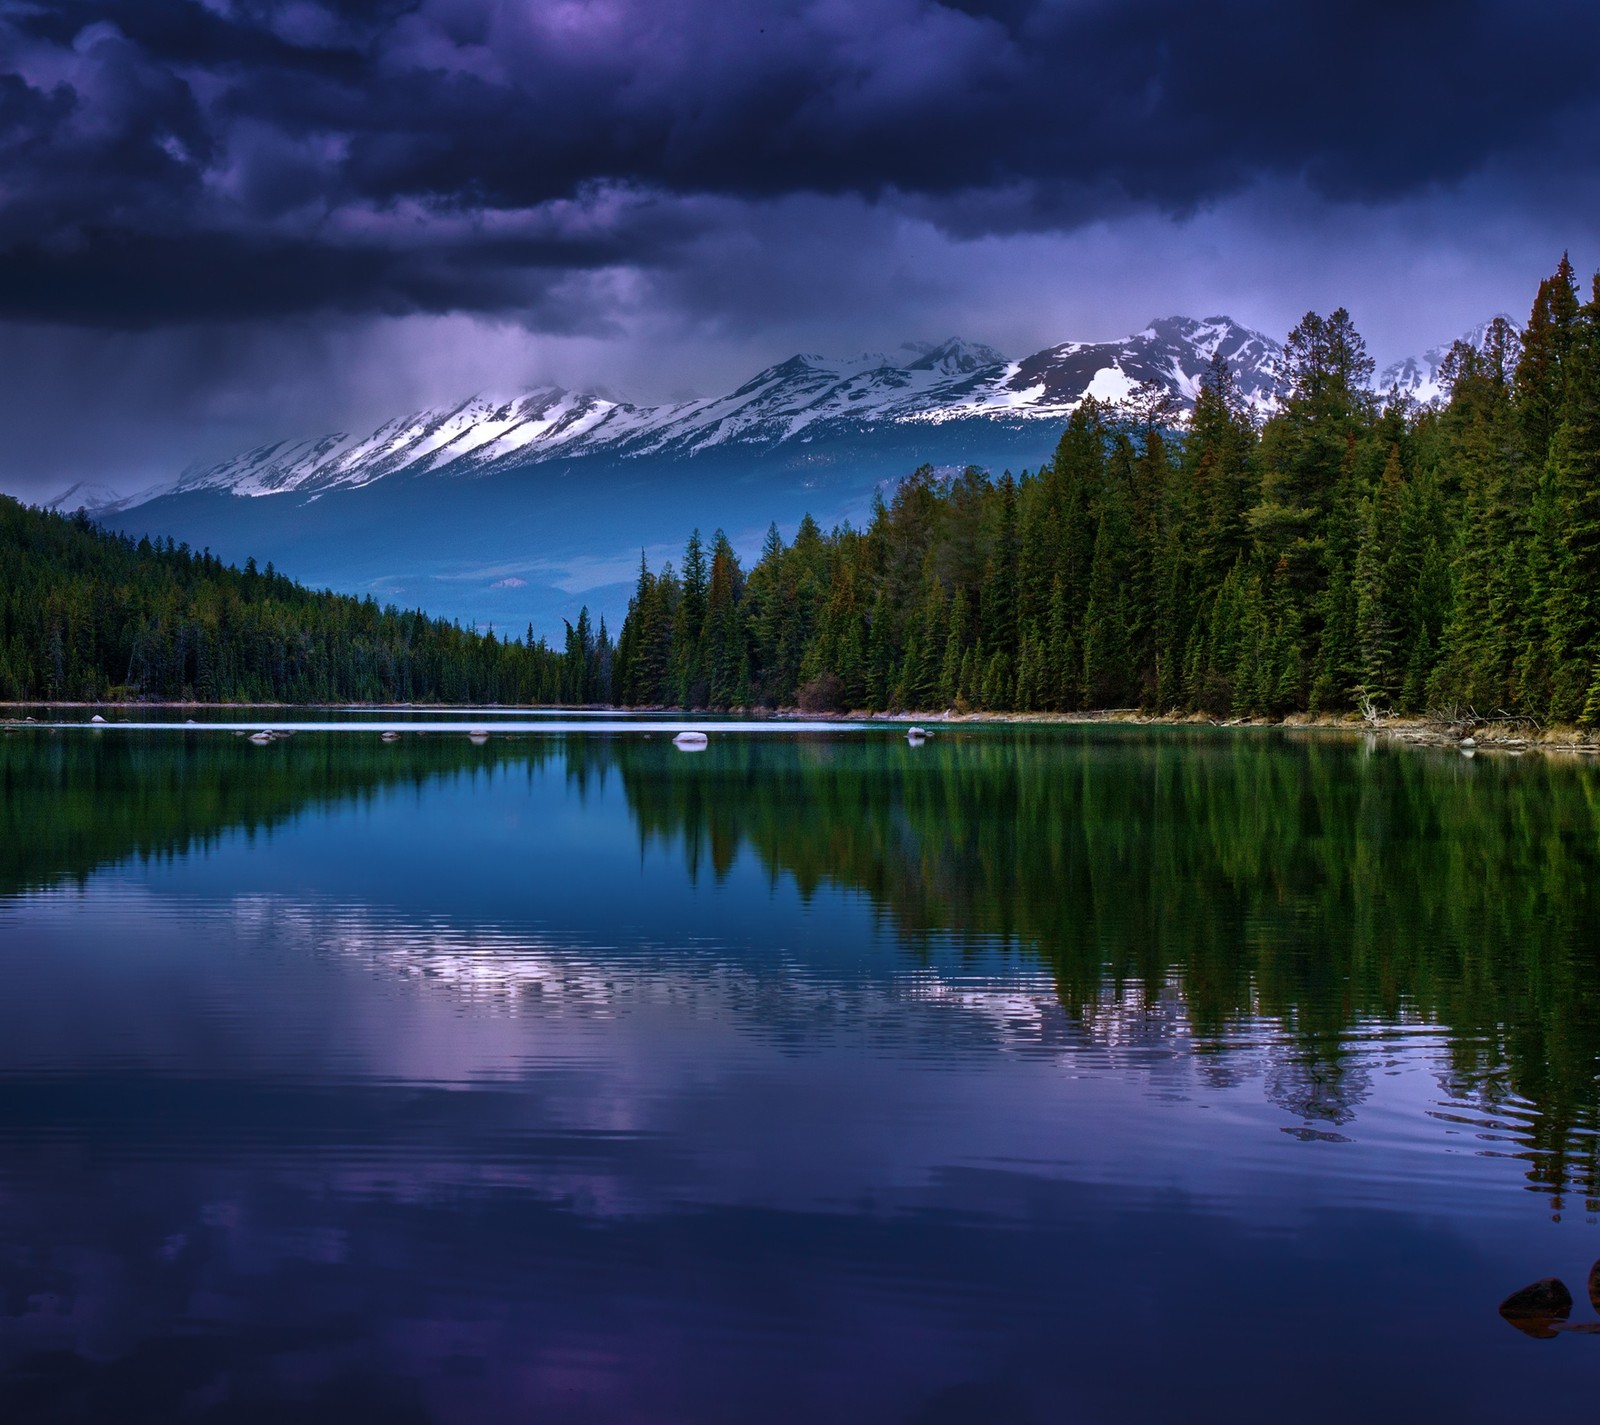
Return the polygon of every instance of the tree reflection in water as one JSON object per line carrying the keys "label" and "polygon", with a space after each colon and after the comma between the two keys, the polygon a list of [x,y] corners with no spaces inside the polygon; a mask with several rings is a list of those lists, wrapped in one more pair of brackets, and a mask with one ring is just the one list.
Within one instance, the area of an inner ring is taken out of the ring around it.
{"label": "tree reflection in water", "polygon": [[1370,746],[1357,739],[1179,730],[1004,730],[949,730],[913,754],[896,740],[722,741],[692,766],[632,743],[581,752],[618,763],[642,841],[679,845],[691,874],[723,876],[742,851],[810,894],[826,883],[867,894],[911,953],[928,958],[934,946],[1035,957],[1050,968],[1063,1009],[1090,1030],[1113,1003],[1155,1037],[1178,1035],[1222,1079],[1264,1067],[1249,1061],[1261,1037],[1237,1032],[1246,1021],[1275,1028],[1265,1084],[1272,1100],[1309,1124],[1350,1124],[1370,1088],[1371,1043],[1387,1030],[1436,1024],[1449,1045],[1441,1116],[1458,1116],[1526,1160],[1528,1181],[1559,1209],[1572,1192],[1593,1203],[1600,1189],[1595,1064],[1600,1061],[1600,981],[1593,973],[1593,926],[1600,922],[1600,775],[1591,763],[1540,758],[1474,759]]}
{"label": "tree reflection in water", "polygon": [[1448,1061],[1437,1111],[1526,1161],[1528,1182],[1559,1209],[1573,1193],[1600,1211],[1596,1062],[1600,1062],[1600,978],[1594,974],[1593,926],[1600,922],[1600,770],[1587,762],[1474,758],[1368,746],[1359,739],[1180,730],[950,727],[914,751],[894,732],[831,736],[717,737],[699,758],[678,757],[664,738],[592,736],[381,741],[376,734],[308,735],[260,749],[214,733],[83,738],[29,732],[0,739],[0,896],[90,875],[107,863],[181,856],[229,832],[266,833],[310,807],[373,799],[388,788],[561,767],[581,798],[620,782],[642,846],[673,849],[694,879],[720,880],[743,855],[812,896],[826,886],[867,897],[914,963],[1003,956],[1047,967],[1066,1017],[1089,1042],[1181,1047],[1216,1084],[1262,1075],[1268,1097],[1320,1136],[1356,1121],[1388,1036],[1430,1030],[1444,1042]]}

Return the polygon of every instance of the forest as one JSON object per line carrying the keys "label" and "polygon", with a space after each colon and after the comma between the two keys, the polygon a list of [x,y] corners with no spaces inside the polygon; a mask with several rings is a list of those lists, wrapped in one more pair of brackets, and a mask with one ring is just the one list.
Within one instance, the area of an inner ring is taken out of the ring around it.
{"label": "forest", "polygon": [[610,681],[610,639],[603,625],[592,633],[586,609],[559,650],[532,636],[507,639],[366,599],[309,590],[251,559],[242,570],[172,541],[134,540],[100,531],[83,515],[57,516],[0,496],[0,700],[154,700],[326,702],[581,703],[604,700]]}
{"label": "forest", "polygon": [[877,504],[866,527],[823,531],[808,518],[787,546],[774,528],[748,571],[720,531],[708,547],[692,535],[679,568],[642,566],[614,654],[612,696],[624,705],[1059,711],[1123,708],[1238,716],[1363,709],[1416,713],[1447,710],[1591,725],[1600,720],[1600,277],[1586,303],[1567,259],[1539,288],[1525,329],[1496,318],[1476,343],[1456,342],[1443,365],[1446,398],[1428,405],[1369,389],[1374,365],[1347,312],[1309,313],[1288,336],[1277,407],[1262,421],[1240,401],[1225,362],[1213,361],[1187,423],[1155,389],[1116,409],[1085,400],[1040,470],[995,478],[974,467],[950,479],[920,468]]}
{"label": "forest", "polygon": [[1276,408],[1263,420],[1240,399],[1225,362],[1213,360],[1188,418],[1156,387],[1114,408],[1087,399],[1073,414],[1050,460],[1031,473],[913,471],[860,529],[804,520],[786,545],[775,526],[748,570],[725,535],[691,536],[679,567],[641,568],[617,641],[584,612],[557,648],[532,633],[509,639],[363,599],[309,590],[249,560],[242,570],[168,540],[134,540],[0,498],[0,699],[342,700],[753,708],[1056,711],[1122,708],[1232,716],[1368,710],[1514,716],[1563,724],[1600,722],[1600,277],[1586,303],[1566,258],[1539,288],[1525,329],[1498,317],[1476,343],[1456,342],[1443,365],[1444,399],[1427,405],[1369,388],[1374,365],[1347,312],[1309,313],[1288,336]]}

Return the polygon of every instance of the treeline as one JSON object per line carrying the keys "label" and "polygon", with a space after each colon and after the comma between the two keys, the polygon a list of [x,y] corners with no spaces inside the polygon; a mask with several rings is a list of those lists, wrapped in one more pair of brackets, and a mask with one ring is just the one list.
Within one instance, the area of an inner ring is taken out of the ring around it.
{"label": "treeline", "polygon": [[1345,311],[1307,316],[1288,337],[1278,408],[1261,423],[1241,401],[1225,362],[1212,362],[1186,430],[1152,390],[1134,413],[1085,401],[1041,470],[995,479],[974,467],[951,481],[920,469],[876,507],[867,528],[823,531],[808,518],[788,546],[774,529],[748,572],[720,532],[708,549],[691,537],[681,568],[642,569],[616,649],[613,697],[628,705],[1065,710],[1132,706],[1241,715],[1373,706],[1407,712],[1454,706],[1570,722],[1600,722],[1600,283],[1584,305],[1567,259],[1540,287],[1525,331],[1497,318],[1476,345],[1458,341],[1444,365],[1447,400],[1420,408],[1399,392],[1372,393],[1373,363]]}
{"label": "treeline", "polygon": [[0,496],[0,700],[175,699],[209,701],[374,701],[576,703],[606,700],[610,685],[610,644],[604,626],[592,632],[586,609],[559,650],[533,637],[506,639],[461,628],[459,624],[363,599],[309,590],[250,559],[242,570],[186,546],[104,533],[83,515],[57,516]]}

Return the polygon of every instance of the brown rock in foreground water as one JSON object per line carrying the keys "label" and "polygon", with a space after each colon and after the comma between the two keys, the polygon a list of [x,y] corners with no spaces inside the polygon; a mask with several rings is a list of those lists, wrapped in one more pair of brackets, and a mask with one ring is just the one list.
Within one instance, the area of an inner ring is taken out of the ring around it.
{"label": "brown rock in foreground water", "polygon": [[[1573,1299],[1569,1290],[1559,1278],[1545,1278],[1514,1292],[1499,1305],[1500,1314],[1513,1326],[1531,1336],[1541,1339],[1548,1339],[1556,1336],[1558,1324],[1564,1324],[1572,1309]],[[1591,1292],[1594,1288],[1595,1276],[1591,1272]]]}

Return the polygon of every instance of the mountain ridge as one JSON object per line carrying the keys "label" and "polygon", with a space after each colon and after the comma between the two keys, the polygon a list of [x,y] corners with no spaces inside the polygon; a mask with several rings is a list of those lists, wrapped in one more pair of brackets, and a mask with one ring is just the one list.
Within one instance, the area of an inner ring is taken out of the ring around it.
{"label": "mountain ridge", "polygon": [[[1049,458],[1073,409],[1088,396],[1134,409],[1143,382],[1188,408],[1214,355],[1228,360],[1242,398],[1261,415],[1275,406],[1284,350],[1278,343],[1226,317],[1161,317],[1130,336],[1103,342],[1067,341],[1015,361],[982,344],[953,338],[838,359],[802,352],[765,368],[726,394],[646,405],[548,384],[515,393],[487,393],[398,416],[365,433],[336,432],[269,442],[127,497],[78,485],[51,503],[65,513],[81,507],[109,527],[182,540],[231,560],[273,561],[306,582],[501,627],[535,626],[554,637],[584,603],[618,622],[642,548],[659,560],[685,528],[723,526],[742,554],[754,556],[771,522],[790,533],[807,513],[827,525],[870,518],[872,497],[916,467],[1033,470]],[[1423,399],[1437,398],[1444,347],[1386,369],[1381,379]]]}
{"label": "mountain ridge", "polygon": [[1205,367],[1217,351],[1228,359],[1247,403],[1269,408],[1283,351],[1278,343],[1227,318],[1161,317],[1133,335],[1107,342],[1067,341],[1012,362],[990,346],[953,337],[940,342],[906,343],[895,356],[872,352],[841,360],[802,352],[765,368],[725,395],[646,405],[551,384],[508,395],[479,394],[391,419],[364,436],[345,431],[268,442],[215,463],[191,466],[173,480],[121,497],[75,485],[47,506],[64,510],[63,501],[92,492],[91,513],[126,512],[159,498],[211,489],[251,498],[296,492],[310,499],[403,474],[468,477],[595,455],[628,462],[647,458],[689,461],[716,448],[746,448],[763,453],[844,436],[860,436],[870,426],[985,421],[1004,423],[1064,422],[1085,397],[1124,401],[1145,382],[1161,386],[1183,406],[1192,405]]}
{"label": "mountain ridge", "polygon": [[[1114,405],[1127,403],[1147,384],[1167,393],[1180,411],[1191,408],[1206,368],[1216,354],[1227,360],[1243,401],[1261,415],[1274,408],[1283,359],[1280,343],[1223,315],[1157,318],[1135,334],[1107,341],[1067,341],[1012,361],[990,346],[952,336],[941,342],[906,342],[895,355],[869,352],[843,359],[802,352],[762,369],[727,394],[646,405],[611,395],[548,384],[506,394],[481,393],[393,418],[363,436],[346,430],[268,442],[220,461],[192,465],[175,478],[127,496],[79,482],[45,506],[104,514],[128,512],[162,498],[212,490],[249,498],[297,494],[309,501],[399,476],[472,478],[574,459],[691,461],[717,448],[766,457],[834,440],[869,438],[873,428],[979,422],[1024,427],[1040,421],[1061,423],[1089,396]],[[1442,345],[1384,367],[1376,385],[1426,403],[1442,399],[1441,370],[1450,347]],[[1481,345],[1484,325],[1464,338]]]}

